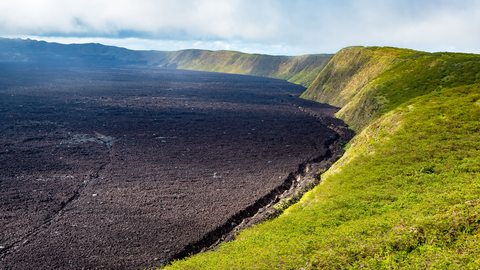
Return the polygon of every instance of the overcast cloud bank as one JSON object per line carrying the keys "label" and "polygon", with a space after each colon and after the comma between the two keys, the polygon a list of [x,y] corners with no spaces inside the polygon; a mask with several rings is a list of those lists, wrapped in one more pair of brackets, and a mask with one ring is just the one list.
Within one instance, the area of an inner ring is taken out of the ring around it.
{"label": "overcast cloud bank", "polygon": [[254,1],[250,0],[187,0],[183,1],[165,0],[158,1],[150,0],[135,1],[131,0],[75,1],[47,0],[35,1],[18,0],[0,2],[0,37],[27,37],[65,43],[83,43],[94,42],[136,49],[159,50],[176,50],[190,48],[218,50],[223,49],[257,53],[296,55],[314,53],[333,53],[346,46],[361,45],[395,46],[427,51],[454,51],[480,53],[480,0],[451,1],[437,0],[345,0],[329,1],[301,0],[297,1],[275,0]]}

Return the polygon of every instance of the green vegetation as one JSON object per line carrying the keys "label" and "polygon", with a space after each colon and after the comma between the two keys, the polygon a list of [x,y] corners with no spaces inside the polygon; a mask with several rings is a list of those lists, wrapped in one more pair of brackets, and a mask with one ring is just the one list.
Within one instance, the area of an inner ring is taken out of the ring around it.
{"label": "green vegetation", "polygon": [[87,46],[88,44],[79,48],[83,54],[95,54],[112,56],[123,61],[135,63],[141,62],[149,65],[173,68],[203,71],[241,74],[282,79],[293,83],[300,84],[307,87],[313,82],[315,78],[333,56],[329,54],[308,55],[300,56],[276,56],[256,54],[249,54],[232,51],[218,51],[198,50],[194,49],[169,52],[157,51],[134,51],[118,48],[105,46],[101,48],[97,48],[94,44]]}
{"label": "green vegetation", "polygon": [[164,62],[158,64],[161,66],[173,67],[183,69],[241,74],[268,77],[282,79],[308,87],[319,73],[333,56],[328,54],[318,55],[308,55],[291,57],[289,56],[275,56],[255,54],[248,54],[231,51],[217,51],[195,50],[184,50],[169,53]]}
{"label": "green vegetation", "polygon": [[248,54],[232,51],[185,50],[177,51],[136,51],[123,48],[92,43],[88,44],[75,44],[67,45],[56,43],[48,43],[43,41],[0,38],[0,62],[22,62],[27,61],[45,63],[65,63],[76,64],[93,61],[100,65],[123,64],[144,65],[215,72],[232,73],[266,77],[282,79],[308,87],[323,68],[334,55],[324,54],[297,56],[277,56],[254,54]]}
{"label": "green vegetation", "polygon": [[448,88],[480,82],[480,56],[471,54],[447,53],[427,53],[403,49],[375,47],[364,48],[360,47],[352,47],[339,51],[301,97],[327,103],[343,108],[336,115],[346,121],[354,130],[359,131],[385,113],[412,98]]}
{"label": "green vegetation", "polygon": [[355,97],[370,80],[396,63],[400,62],[399,55],[410,53],[410,51],[393,48],[386,48],[372,47],[368,48],[358,47],[349,47],[338,52],[316,78],[312,84],[302,96],[306,98],[329,103],[336,106],[343,107]]}
{"label": "green vegetation", "polygon": [[212,252],[202,253],[169,265],[167,269],[354,269],[362,268],[377,269],[405,268],[410,269],[480,269],[480,120],[480,55],[444,53],[433,54],[393,48],[363,48],[355,47],[343,50],[336,55],[319,75],[303,97],[343,106],[339,114],[360,132],[347,146],[346,154],[321,176],[322,182],[277,218],[255,226],[240,233],[236,240],[222,245]]}

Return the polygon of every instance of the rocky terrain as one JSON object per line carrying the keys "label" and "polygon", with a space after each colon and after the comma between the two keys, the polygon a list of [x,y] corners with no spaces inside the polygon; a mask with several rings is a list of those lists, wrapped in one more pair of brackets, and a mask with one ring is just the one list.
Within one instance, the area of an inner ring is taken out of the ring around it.
{"label": "rocky terrain", "polygon": [[217,238],[272,202],[282,192],[295,185],[293,175],[302,174],[333,155],[328,147],[352,134],[337,133],[343,122],[331,118],[338,108],[297,98],[306,88],[280,80],[248,76],[141,67],[81,68],[43,67],[19,64],[0,64],[0,209],[0,269],[131,269],[157,266],[166,261],[213,244]]}

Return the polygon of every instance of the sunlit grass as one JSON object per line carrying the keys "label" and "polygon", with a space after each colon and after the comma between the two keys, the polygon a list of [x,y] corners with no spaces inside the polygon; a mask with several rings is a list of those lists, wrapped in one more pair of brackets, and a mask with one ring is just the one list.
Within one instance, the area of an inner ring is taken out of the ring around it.
{"label": "sunlit grass", "polygon": [[[391,48],[366,48],[356,47],[343,50],[333,58],[303,97],[329,102],[343,107],[339,114],[360,133],[345,147],[347,153],[322,176],[322,183],[277,218],[256,226],[239,234],[236,241],[224,244],[215,251],[203,253],[169,265],[167,269],[322,269],[359,268],[382,269],[402,268],[479,269],[480,230],[480,74],[480,59],[479,55],[442,53],[434,54]],[[316,94],[312,89],[324,91]]]}
{"label": "sunlit grass", "polygon": [[301,97],[327,103],[342,107],[336,116],[346,121],[355,131],[360,131],[384,114],[410,99],[443,89],[472,84],[480,82],[480,56],[473,54],[449,53],[429,53],[403,49],[384,47],[351,47],[338,52]]}
{"label": "sunlit grass", "polygon": [[282,79],[308,87],[332,57],[333,56],[328,54],[296,56],[275,56],[256,54],[248,54],[232,51],[217,51],[195,50],[184,50],[170,53],[166,59],[166,63],[170,64],[175,64],[178,68],[183,69],[240,74],[259,76]]}
{"label": "sunlit grass", "polygon": [[365,129],[351,144],[347,152],[334,169],[322,175],[322,184],[304,196],[300,202],[286,210],[279,218],[264,223],[241,233],[236,241],[225,244],[216,251],[204,253],[172,264],[168,269],[298,269],[367,268],[376,269],[399,268],[444,268],[475,269],[480,267],[479,251],[480,247],[480,105],[480,84],[439,91],[413,99],[388,113]]}

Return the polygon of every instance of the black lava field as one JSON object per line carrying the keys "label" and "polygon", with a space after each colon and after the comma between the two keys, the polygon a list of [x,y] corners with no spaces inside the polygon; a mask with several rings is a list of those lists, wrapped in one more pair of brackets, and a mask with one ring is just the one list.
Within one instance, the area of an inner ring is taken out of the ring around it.
{"label": "black lava field", "polygon": [[327,153],[329,147],[340,135],[333,130],[342,122],[333,118],[337,108],[297,98],[306,88],[280,80],[239,75],[138,67],[78,68],[45,67],[1,64],[0,69],[0,264],[0,269],[125,269],[152,268],[187,251],[186,247],[201,245],[217,228],[233,226],[231,218],[266,197],[271,191],[280,186],[303,164],[314,161]]}

